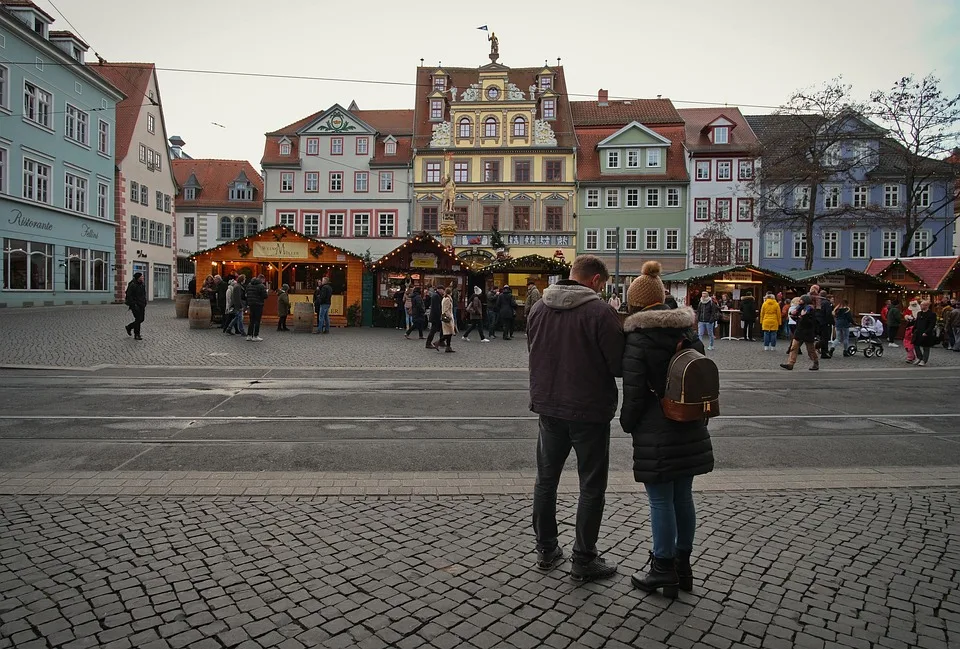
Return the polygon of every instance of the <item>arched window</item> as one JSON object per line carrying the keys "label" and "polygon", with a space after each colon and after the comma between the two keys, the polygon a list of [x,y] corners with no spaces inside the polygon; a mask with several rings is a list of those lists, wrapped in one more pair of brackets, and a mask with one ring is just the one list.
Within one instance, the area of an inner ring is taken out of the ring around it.
{"label": "arched window", "polygon": [[245,219],[242,217],[235,217],[233,223],[233,238],[237,239],[245,236]]}
{"label": "arched window", "polygon": [[219,238],[223,240],[228,240],[232,238],[232,222],[230,217],[225,216],[220,218],[220,234]]}
{"label": "arched window", "polygon": [[513,122],[513,135],[516,137],[525,137],[527,133],[527,123],[525,119],[521,116],[517,116]]}
{"label": "arched window", "polygon": [[458,137],[463,138],[472,138],[472,124],[470,118],[464,117],[459,120]]}
{"label": "arched window", "polygon": [[255,217],[248,217],[246,225],[246,236],[252,236],[256,234],[258,230],[258,219]]}
{"label": "arched window", "polygon": [[485,119],[484,126],[484,137],[497,137],[498,133],[498,123],[497,119],[491,116]]}

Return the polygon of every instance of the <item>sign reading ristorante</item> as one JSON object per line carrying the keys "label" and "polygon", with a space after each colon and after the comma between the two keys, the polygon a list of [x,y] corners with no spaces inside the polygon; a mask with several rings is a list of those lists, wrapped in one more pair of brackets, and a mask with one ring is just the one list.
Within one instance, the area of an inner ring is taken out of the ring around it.
{"label": "sign reading ristorante", "polygon": [[253,256],[257,258],[278,259],[307,259],[308,255],[308,242],[275,242],[259,241],[253,243]]}

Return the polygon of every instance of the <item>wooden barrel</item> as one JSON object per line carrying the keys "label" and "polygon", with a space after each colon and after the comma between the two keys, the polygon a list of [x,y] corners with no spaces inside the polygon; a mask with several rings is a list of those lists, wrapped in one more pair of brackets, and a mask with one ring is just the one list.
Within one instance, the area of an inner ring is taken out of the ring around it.
{"label": "wooden barrel", "polygon": [[309,333],[314,329],[315,315],[313,304],[308,302],[296,302],[293,306],[293,331],[296,333]]}
{"label": "wooden barrel", "polygon": [[175,299],[175,308],[176,318],[180,319],[188,317],[189,313],[190,304],[194,297],[188,293],[177,293]]}
{"label": "wooden barrel", "polygon": [[189,303],[189,308],[188,312],[190,329],[206,329],[211,327],[211,305],[209,299],[191,299]]}

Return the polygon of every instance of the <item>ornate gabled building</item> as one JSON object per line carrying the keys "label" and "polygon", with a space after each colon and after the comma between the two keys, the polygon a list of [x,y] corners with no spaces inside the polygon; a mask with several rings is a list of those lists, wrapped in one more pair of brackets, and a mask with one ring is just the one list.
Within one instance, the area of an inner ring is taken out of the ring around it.
{"label": "ornate gabled building", "polygon": [[607,90],[600,90],[596,100],[572,102],[573,117],[580,148],[577,163],[578,198],[577,207],[577,252],[597,255],[606,262],[612,275],[616,274],[618,257],[621,278],[637,277],[644,262],[651,259],[660,260],[666,273],[684,269],[689,234],[686,219],[689,183],[684,157],[684,130],[683,121],[670,99],[610,100]]}
{"label": "ornate gabled building", "polygon": [[575,251],[575,160],[576,142],[563,68],[546,65],[534,68],[511,68],[497,62],[499,55],[495,44],[488,64],[478,68],[418,67],[414,130],[414,184],[413,229],[438,234],[442,218],[444,180],[449,176],[455,186],[454,208],[456,225],[454,247],[460,257],[478,261],[494,257],[493,230],[502,233],[503,242],[513,257],[536,253],[551,258],[558,250],[571,259]]}
{"label": "ornate gabled building", "polygon": [[409,233],[411,150],[413,110],[361,110],[352,102],[347,109],[337,104],[266,135],[262,164],[264,175],[264,226],[282,225],[311,236],[337,240],[338,245],[360,256],[368,252],[375,259],[404,243]]}

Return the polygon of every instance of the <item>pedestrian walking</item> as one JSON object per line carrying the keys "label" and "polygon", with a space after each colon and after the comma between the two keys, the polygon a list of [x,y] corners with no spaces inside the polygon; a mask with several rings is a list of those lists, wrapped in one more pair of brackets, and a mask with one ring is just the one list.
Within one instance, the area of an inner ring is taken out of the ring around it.
{"label": "pedestrian walking", "polygon": [[498,287],[494,285],[486,294],[487,318],[488,336],[491,340],[496,338],[496,329],[498,322],[498,317],[497,302],[499,295]]}
{"label": "pedestrian walking", "polygon": [[835,323],[837,334],[837,338],[841,347],[843,356],[849,356],[848,347],[850,346],[849,335],[850,330],[853,325],[853,314],[844,299],[838,299],[834,312]]}
{"label": "pedestrian walking", "polygon": [[805,345],[807,354],[813,364],[809,369],[814,371],[819,369],[819,358],[815,346],[818,328],[818,322],[816,312],[813,306],[813,295],[807,294],[802,297],[796,314],[797,324],[788,353],[788,361],[779,366],[790,371],[794,368],[801,345]]}
{"label": "pedestrian walking", "polygon": [[425,317],[425,308],[423,300],[421,296],[421,287],[416,287],[411,290],[410,306],[411,314],[411,322],[405,333],[405,338],[409,340],[412,332],[415,328],[418,329],[420,341],[424,339]]}
{"label": "pedestrian walking", "polygon": [[612,576],[618,568],[600,557],[597,546],[604,506],[609,467],[610,423],[617,409],[618,391],[615,377],[622,375],[624,340],[619,317],[598,296],[610,275],[603,261],[593,255],[583,255],[575,259],[570,271],[570,277],[546,288],[541,299],[532,309],[527,321],[530,387],[530,409],[540,416],[537,449],[537,472],[533,502],[533,526],[536,538],[536,568],[549,571],[565,559],[558,540],[557,513],[557,490],[563,468],[572,448],[576,454],[580,488],[570,577],[579,581]]}
{"label": "pedestrian walking", "polygon": [[289,292],[290,288],[288,284],[284,283],[278,293],[278,321],[277,332],[289,331],[286,325],[286,320],[290,313],[290,303]]}
{"label": "pedestrian walking", "polygon": [[887,309],[886,318],[884,324],[887,328],[886,332],[888,343],[888,347],[898,347],[898,344],[895,342],[898,331],[903,321],[903,317],[899,300],[892,302]]}
{"label": "pedestrian walking", "polygon": [[399,331],[405,329],[406,316],[405,299],[405,289],[402,285],[395,290],[394,299],[396,307],[396,312],[397,322],[396,327]]}
{"label": "pedestrian walking", "polygon": [[666,418],[659,400],[665,391],[669,366],[680,343],[703,354],[704,347],[695,330],[697,317],[692,308],[672,309],[663,304],[664,292],[659,261],[647,261],[627,292],[627,302],[631,315],[624,321],[625,347],[623,366],[623,383],[624,395],[620,418],[622,429],[631,435],[633,444],[633,471],[635,480],[643,484],[648,497],[653,547],[648,559],[649,571],[631,576],[633,586],[647,593],[662,589],[664,596],[676,597],[679,589],[692,591],[692,568],[690,563],[696,527],[696,515],[692,489],[695,476],[711,472],[714,467],[712,446],[705,420],[679,422]]}
{"label": "pedestrian walking", "polygon": [[527,291],[525,299],[525,314],[529,314],[533,307],[541,298],[541,294],[538,288],[534,282],[529,282],[527,286]]}
{"label": "pedestrian walking", "polygon": [[227,280],[228,286],[226,294],[226,312],[223,317],[221,329],[224,334],[234,335],[232,329],[235,317],[235,311],[233,305],[233,297],[236,290],[237,281],[234,279]]}
{"label": "pedestrian walking", "polygon": [[128,284],[125,293],[125,304],[129,309],[133,316],[133,321],[125,327],[126,332],[128,336],[132,334],[135,340],[142,341],[141,332],[141,326],[145,319],[145,310],[147,303],[147,299],[146,288],[144,284],[143,273],[137,272],[133,274],[133,278]]}
{"label": "pedestrian walking", "polygon": [[833,339],[833,329],[835,322],[834,313],[834,305],[828,289],[822,289],[819,294],[819,306],[817,310],[820,343],[819,350],[821,359],[828,359],[832,357],[833,350],[831,348],[830,343]]}
{"label": "pedestrian walking", "polygon": [[[428,321],[430,326],[430,330],[425,345],[425,349],[434,349],[439,351],[439,343],[442,338],[442,298],[435,291],[429,296],[430,300],[427,306],[429,316]],[[439,335],[437,342],[434,342],[434,338]],[[438,287],[441,291],[443,287]]]}
{"label": "pedestrian walking", "polygon": [[926,366],[929,361],[931,348],[939,342],[936,330],[936,314],[930,309],[931,305],[930,300],[923,300],[920,304],[920,312],[917,314],[913,334],[913,341],[916,351],[917,358],[916,365],[921,366]]}
{"label": "pedestrian walking", "polygon": [[226,332],[233,333],[245,336],[246,334],[244,326],[244,312],[246,308],[246,302],[245,275],[239,275],[237,279],[233,282],[233,291],[230,295],[231,300],[230,307],[233,313],[232,321]]}
{"label": "pedestrian walking", "polygon": [[464,341],[469,341],[469,335],[476,329],[479,333],[482,342],[491,342],[484,336],[483,329],[483,319],[482,305],[480,297],[483,293],[482,289],[478,286],[474,286],[474,294],[471,299],[466,308],[469,322],[469,326],[462,337]]}
{"label": "pedestrian walking", "polygon": [[743,336],[742,340],[754,342],[754,329],[757,317],[757,306],[752,293],[747,293],[742,296],[740,304],[741,320],[741,324],[743,331]]}
{"label": "pedestrian walking", "polygon": [[250,311],[250,323],[246,340],[259,342],[264,340],[260,335],[260,326],[265,302],[268,294],[266,286],[264,282],[265,277],[261,274],[251,279],[249,285],[246,290],[247,305]]}
{"label": "pedestrian walking", "polygon": [[622,305],[622,301],[615,288],[611,294],[607,301],[607,302],[615,311],[619,312]]}
{"label": "pedestrian walking", "polygon": [[217,313],[219,314],[221,327],[226,313],[226,292],[229,286],[226,280],[219,274],[215,276],[216,284],[216,293]]}
{"label": "pedestrian walking", "polygon": [[517,303],[510,287],[506,285],[502,287],[500,294],[497,299],[497,304],[499,320],[502,326],[502,337],[504,341],[511,340],[513,337]]}
{"label": "pedestrian walking", "polygon": [[441,302],[441,312],[440,317],[442,334],[437,348],[439,352],[441,347],[445,347],[445,353],[454,353],[451,344],[452,338],[456,330],[456,321],[454,313],[454,304],[452,296],[453,291],[450,287],[446,287],[443,292],[443,296]]}
{"label": "pedestrian walking", "polygon": [[404,292],[404,308],[406,316],[405,323],[405,327],[408,331],[413,324],[412,297],[414,288],[412,286],[408,286]]}
{"label": "pedestrian walking", "polygon": [[329,277],[324,276],[321,280],[315,292],[314,297],[315,308],[317,315],[317,328],[316,333],[321,334],[329,334],[330,328],[329,310],[331,305],[333,292]]}
{"label": "pedestrian walking", "polygon": [[945,326],[949,327],[952,332],[953,342],[951,350],[955,352],[960,352],[960,306],[954,301],[952,305],[954,307],[946,319]]}
{"label": "pedestrian walking", "polygon": [[760,322],[763,335],[764,351],[772,351],[776,349],[777,335],[781,322],[781,308],[772,293],[767,293],[760,311]]}
{"label": "pedestrian walking", "polygon": [[697,308],[698,324],[698,338],[702,340],[706,334],[709,338],[709,346],[705,349],[710,350],[714,350],[714,330],[716,322],[720,319],[720,309],[716,302],[711,299],[709,292],[703,291]]}

